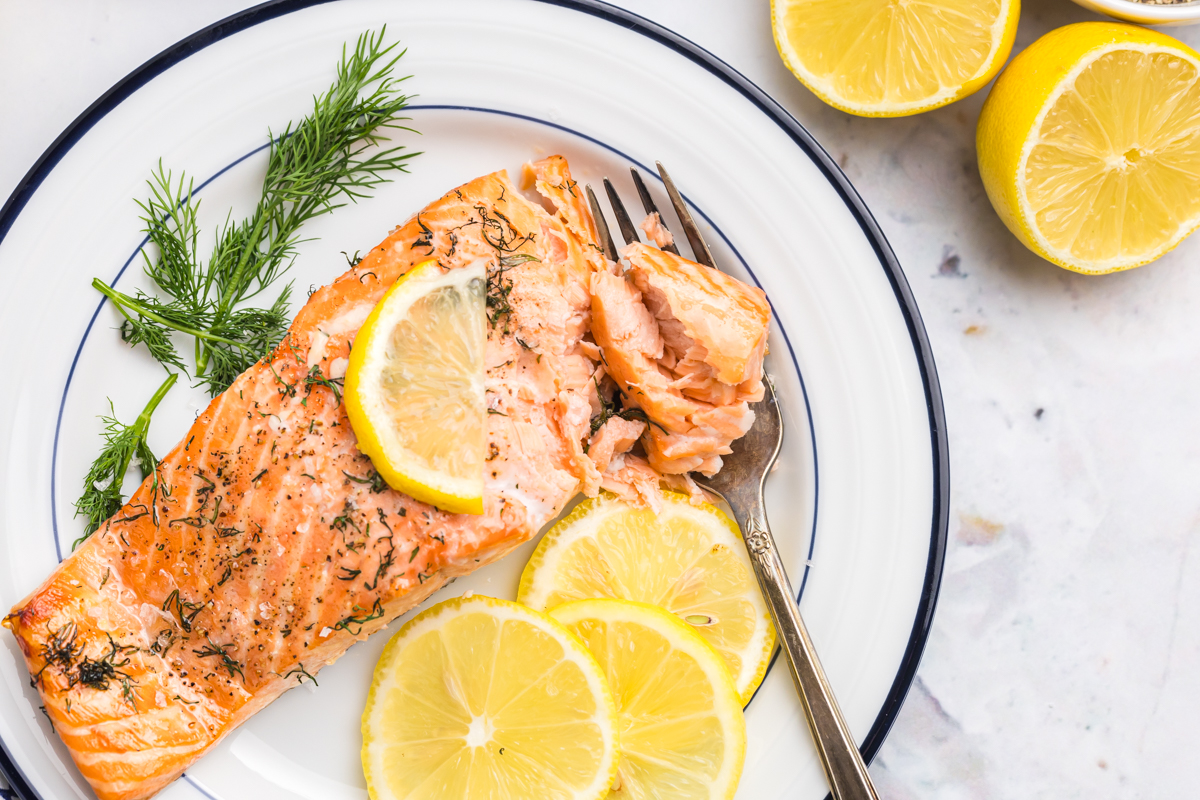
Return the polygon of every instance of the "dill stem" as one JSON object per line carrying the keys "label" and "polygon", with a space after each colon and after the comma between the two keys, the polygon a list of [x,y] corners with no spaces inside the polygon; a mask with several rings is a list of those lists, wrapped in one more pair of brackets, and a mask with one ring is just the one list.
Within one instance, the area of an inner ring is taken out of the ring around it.
{"label": "dill stem", "polygon": [[209,332],[172,322],[155,313],[131,297],[110,287],[98,278],[94,278],[92,283],[93,287],[109,298],[123,315],[129,318],[126,309],[131,309],[143,317],[151,320],[181,333],[210,341],[223,343],[238,347],[243,347],[243,343],[214,335]]}
{"label": "dill stem", "polygon": [[[231,280],[227,282],[218,303],[214,318],[214,325],[218,324],[229,310],[234,293],[240,285],[242,275],[252,252],[257,251],[259,242],[262,236],[263,222],[268,216],[261,208],[254,228],[243,249],[242,253]],[[196,365],[196,372],[197,376],[205,374],[209,362],[210,352],[208,347],[201,347]]]}
{"label": "dill stem", "polygon": [[175,383],[178,377],[178,373],[169,373],[168,376],[150,399],[135,422],[134,427],[138,430],[139,434],[144,434],[149,425],[150,420],[158,405]]}
{"label": "dill stem", "polygon": [[[178,373],[169,373],[168,376],[156,391],[135,421],[132,426],[138,439],[143,441],[146,437],[151,418],[160,402],[175,383],[178,377]],[[128,469],[136,448],[131,448],[114,474],[114,481],[121,481]]]}

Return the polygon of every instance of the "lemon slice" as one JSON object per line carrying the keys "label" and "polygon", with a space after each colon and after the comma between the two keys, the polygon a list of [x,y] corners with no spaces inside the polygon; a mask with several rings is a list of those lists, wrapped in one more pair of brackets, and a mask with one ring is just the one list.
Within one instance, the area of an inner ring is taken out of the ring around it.
{"label": "lemon slice", "polygon": [[345,405],[361,451],[369,456],[382,477],[393,488],[449,512],[481,514],[483,490],[485,391],[484,351],[486,344],[486,276],[484,264],[444,272],[433,260],[413,267],[390,288],[368,317],[354,341],[345,381]]}
{"label": "lemon slice", "polygon": [[748,702],[765,674],[775,643],[774,631],[736,524],[716,506],[692,506],[683,494],[664,492],[661,513],[630,505],[608,494],[583,502],[545,535],[525,568],[518,591],[518,601],[543,611],[568,601],[590,598],[617,598],[655,604],[686,620],[725,659],[742,702]]}
{"label": "lemon slice", "polygon": [[904,116],[943,106],[977,91],[1001,69],[1011,50],[1019,16],[1019,0],[772,0],[773,31],[778,49],[789,70],[824,101],[844,111],[863,116]]}
{"label": "lemon slice", "polygon": [[976,138],[980,172],[989,197],[1006,225],[1036,254],[1070,270],[1097,275],[1143,265],[1171,250],[1200,223],[1200,55],[1169,36],[1129,24],[1090,22],[1065,26],[1042,37],[1015,58],[995,84],[981,112]]}
{"label": "lemon slice", "polygon": [[744,761],[746,738],[741,702],[723,660],[695,631],[672,614],[652,605],[619,600],[600,599],[576,601],[558,606],[549,613],[584,641],[605,673],[614,696],[620,723],[620,761],[610,798],[670,798],[674,800],[716,800],[734,796]]}
{"label": "lemon slice", "polygon": [[591,800],[604,797],[615,775],[617,756],[617,717],[613,699],[600,667],[582,643],[551,617],[511,602],[479,596],[447,600],[417,615],[391,639],[376,667],[362,722],[364,771],[371,800],[489,800],[496,797],[508,800]]}

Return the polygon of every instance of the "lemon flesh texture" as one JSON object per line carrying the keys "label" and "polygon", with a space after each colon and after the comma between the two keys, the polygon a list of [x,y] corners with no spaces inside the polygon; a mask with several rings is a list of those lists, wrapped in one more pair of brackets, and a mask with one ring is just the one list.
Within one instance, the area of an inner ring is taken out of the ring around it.
{"label": "lemon flesh texture", "polygon": [[360,448],[391,487],[452,513],[482,514],[485,421],[486,274],[484,264],[444,272],[431,260],[415,267],[398,280],[372,311],[355,340],[346,376],[346,408]]}
{"label": "lemon flesh texture", "polygon": [[990,198],[1008,227],[1040,256],[1074,271],[1097,274],[1132,268],[1147,263],[1173,248],[1200,224],[1200,56],[1178,41],[1157,32],[1119,23],[1078,23],[1047,34],[1021,53],[997,81],[981,113],[977,137],[981,175]]}
{"label": "lemon flesh texture", "polygon": [[610,798],[671,798],[675,800],[715,800],[734,796],[745,757],[745,724],[739,697],[722,658],[689,626],[659,607],[626,601],[603,599],[567,602],[549,613],[584,641],[604,671],[615,698],[620,724],[620,762]]}
{"label": "lemon flesh texture", "polygon": [[826,102],[842,110],[864,116],[903,116],[937,108],[977,91],[999,71],[1011,51],[1019,15],[1019,0],[772,0],[772,16],[776,44],[787,66],[800,80]]}
{"label": "lemon flesh texture", "polygon": [[372,800],[460,798],[464,800],[587,800],[604,797],[616,773],[618,723],[613,699],[599,665],[576,637],[548,616],[508,601],[479,596],[448,600],[416,616],[391,639],[377,665],[362,722],[364,772]]}
{"label": "lemon flesh texture", "polygon": [[607,494],[583,502],[546,534],[525,568],[518,591],[518,601],[543,611],[565,602],[591,598],[616,598],[648,603],[662,607],[690,624],[725,660],[743,703],[748,702],[763,679],[775,644],[775,632],[737,525],[715,505],[692,506],[685,495],[664,491],[662,510],[657,514],[645,507],[635,507]]}

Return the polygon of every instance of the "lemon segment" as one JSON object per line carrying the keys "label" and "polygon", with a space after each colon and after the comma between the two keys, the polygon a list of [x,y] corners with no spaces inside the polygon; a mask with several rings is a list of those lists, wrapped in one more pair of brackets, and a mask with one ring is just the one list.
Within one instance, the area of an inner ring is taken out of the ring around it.
{"label": "lemon segment", "polygon": [[674,800],[720,800],[733,797],[743,767],[746,746],[745,725],[740,699],[723,660],[692,628],[674,615],[652,605],[619,600],[603,599],[575,601],[558,606],[549,613],[585,642],[608,679],[616,704],[620,727],[620,761],[610,798],[667,798]]}
{"label": "lemon segment", "polygon": [[482,514],[485,419],[486,273],[483,264],[444,272],[433,260],[419,264],[395,282],[368,317],[354,341],[345,381],[345,406],[360,450],[369,456],[379,473],[392,488],[453,513]]}
{"label": "lemon segment", "polygon": [[661,513],[630,505],[608,494],[584,501],[546,534],[523,570],[517,600],[539,610],[548,610],[565,602],[590,598],[618,598],[661,606],[692,626],[725,660],[743,703],[748,702],[765,674],[775,643],[774,630],[736,524],[715,505],[692,506],[685,495],[664,491]]}
{"label": "lemon segment", "polygon": [[860,116],[903,116],[937,108],[976,92],[1000,70],[1011,51],[1019,16],[1019,0],[772,0],[772,20],[776,45],[787,67],[811,90],[832,106]]}
{"label": "lemon segment", "polygon": [[371,800],[441,800],[445,798],[527,800],[594,800],[605,796],[616,772],[618,724],[614,701],[600,666],[579,640],[549,616],[507,601],[477,596],[448,600],[417,615],[392,638],[377,665],[362,720],[364,770]]}
{"label": "lemon segment", "polygon": [[1170,36],[1131,25],[1090,21],[1067,26],[1048,33],[1015,58],[996,82],[981,112],[976,136],[980,173],[991,202],[1007,226],[1029,249],[1058,265],[1080,273],[1103,274],[1143,265],[1172,249],[1200,223],[1200,55]]}

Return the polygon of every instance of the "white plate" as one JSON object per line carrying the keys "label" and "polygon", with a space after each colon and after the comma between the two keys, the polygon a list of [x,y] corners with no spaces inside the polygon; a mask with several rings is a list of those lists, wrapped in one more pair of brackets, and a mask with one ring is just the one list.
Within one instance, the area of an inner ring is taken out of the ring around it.
{"label": "white plate", "polygon": [[[409,50],[401,65],[418,97],[411,117],[423,136],[397,135],[398,141],[426,152],[372,200],[313,222],[292,274],[300,301],[308,285],[327,283],[346,268],[341,251],[367,250],[415,211],[462,181],[550,153],[565,153],[582,184],[610,174],[629,199],[628,167],[664,160],[701,217],[720,265],[765,287],[776,311],[769,358],[788,426],[783,456],[769,483],[769,511],[813,637],[850,725],[870,757],[877,751],[912,679],[931,618],[942,565],[948,502],[947,452],[940,395],[927,340],[906,281],[880,231],[845,177],[799,124],[731,68],[679,36],[623,11],[588,0],[464,0],[401,4],[391,0],[343,0],[335,3],[279,2],[248,11],[179,43],[115,86],[49,149],[0,213],[0,337],[7,344],[0,438],[0,609],[17,602],[49,573],[82,530],[71,506],[98,445],[98,420],[111,397],[120,418],[132,420],[163,374],[145,353],[119,343],[116,314],[89,286],[96,275],[127,291],[144,283],[135,254],[142,240],[135,203],[158,159],[203,181],[202,222],[210,232],[231,205],[236,218],[248,212],[263,170],[265,131],[299,117],[328,82],[343,42],[381,24]],[[320,687],[294,689],[238,730],[165,792],[171,798],[366,800],[359,759],[359,716],[373,665],[387,637],[380,634],[319,674]],[[788,673],[778,664],[747,709],[749,748],[739,798],[821,798],[826,787]],[[59,798],[92,796],[40,711],[15,640],[0,633],[0,766],[23,797]],[[154,418],[151,443],[157,453],[169,449],[205,401],[203,392],[177,385]],[[443,591],[440,598],[468,590],[512,598],[530,545]]]}

